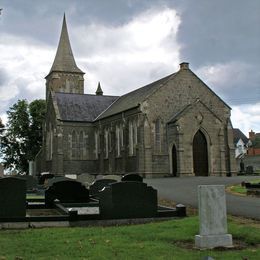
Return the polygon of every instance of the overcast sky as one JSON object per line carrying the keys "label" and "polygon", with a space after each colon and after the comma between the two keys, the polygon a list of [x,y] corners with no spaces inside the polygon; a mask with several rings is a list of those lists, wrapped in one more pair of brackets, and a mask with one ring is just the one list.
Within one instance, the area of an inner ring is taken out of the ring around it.
{"label": "overcast sky", "polygon": [[30,101],[40,98],[45,98],[45,77],[49,72],[55,55],[60,34],[63,13],[66,12],[67,24],[73,51],[78,67],[85,72],[85,93],[94,93],[99,80],[105,95],[120,95],[142,86],[178,70],[179,63],[185,61],[190,63],[190,68],[214,91],[227,103],[232,107],[232,119],[233,127],[240,128],[247,136],[249,130],[260,131],[260,0],[220,0],[216,1],[204,0],[100,0],[55,1],[51,0],[2,0],[0,6],[3,10],[0,19],[0,117],[6,120],[5,111],[19,99],[25,98]]}

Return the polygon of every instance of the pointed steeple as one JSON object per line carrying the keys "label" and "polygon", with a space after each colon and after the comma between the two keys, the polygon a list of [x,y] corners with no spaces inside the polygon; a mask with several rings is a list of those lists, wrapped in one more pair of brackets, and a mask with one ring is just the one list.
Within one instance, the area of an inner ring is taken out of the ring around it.
{"label": "pointed steeple", "polygon": [[75,94],[84,94],[84,73],[77,67],[72,51],[69,39],[66,22],[65,14],[64,13],[62,28],[58,47],[54,61],[49,74],[45,77],[46,81],[46,101],[50,95],[50,92],[57,92]]}
{"label": "pointed steeple", "polygon": [[62,28],[58,47],[54,61],[51,69],[49,74],[52,72],[65,72],[80,73],[84,74],[77,66],[75,61],[71,47],[67,28],[66,21],[65,12],[64,14]]}
{"label": "pointed steeple", "polygon": [[96,95],[103,95],[103,92],[101,88],[100,82],[98,82],[98,86],[96,91]]}

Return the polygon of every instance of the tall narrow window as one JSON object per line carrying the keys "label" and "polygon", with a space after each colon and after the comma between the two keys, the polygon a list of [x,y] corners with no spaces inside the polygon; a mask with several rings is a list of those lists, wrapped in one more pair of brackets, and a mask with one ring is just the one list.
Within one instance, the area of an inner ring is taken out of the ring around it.
{"label": "tall narrow window", "polygon": [[50,160],[52,160],[53,152],[53,132],[51,127],[50,129]]}
{"label": "tall narrow window", "polygon": [[118,158],[121,154],[121,148],[120,139],[121,141],[120,134],[121,130],[119,125],[117,125],[116,128],[116,155]]}
{"label": "tall narrow window", "polygon": [[161,126],[160,121],[158,118],[155,122],[155,146],[158,152],[159,151],[161,150]]}
{"label": "tall narrow window", "polygon": [[124,132],[123,127],[124,126],[120,125],[120,147],[123,148],[124,144]]}
{"label": "tall narrow window", "polygon": [[71,152],[72,156],[72,159],[76,159],[77,157],[77,138],[76,133],[74,130],[72,133],[72,143],[71,141],[72,145],[71,150],[72,154]]}
{"label": "tall narrow window", "polygon": [[80,131],[79,138],[79,155],[80,159],[83,159],[84,157],[84,144],[83,131]]}
{"label": "tall narrow window", "polygon": [[98,159],[99,149],[99,133],[97,130],[95,133],[95,158]]}
{"label": "tall narrow window", "polygon": [[134,151],[133,136],[133,123],[131,122],[129,122],[129,154],[130,156],[133,155]]}
{"label": "tall narrow window", "polygon": [[136,120],[133,124],[133,142],[134,146],[137,145],[138,141],[137,125],[137,124]]}
{"label": "tall narrow window", "polygon": [[105,154],[105,158],[108,158],[109,148],[109,141],[108,130],[105,130],[104,138],[104,142]]}

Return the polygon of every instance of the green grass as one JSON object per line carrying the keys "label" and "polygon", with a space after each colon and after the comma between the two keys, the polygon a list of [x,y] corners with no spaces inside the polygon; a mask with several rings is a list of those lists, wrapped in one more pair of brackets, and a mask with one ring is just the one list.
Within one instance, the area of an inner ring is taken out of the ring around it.
{"label": "green grass", "polygon": [[102,259],[196,259],[202,259],[206,256],[210,256],[216,259],[260,259],[260,224],[248,224],[240,223],[234,219],[229,219],[229,233],[233,234],[233,239],[239,239],[249,245],[241,250],[236,249],[228,250],[198,250],[193,248],[194,242],[194,237],[198,232],[198,217],[195,216],[182,219],[139,225],[111,227],[65,228],[52,228],[17,230],[0,230],[0,259]]}
{"label": "green grass", "polygon": [[[241,186],[241,184],[239,184],[229,187],[229,190],[234,193],[237,193],[242,195],[246,195],[247,190],[246,189],[246,188]],[[259,183],[260,181],[260,179],[258,179],[250,181],[250,183]]]}
{"label": "green grass", "polygon": [[27,194],[26,197],[26,199],[43,199],[46,198],[42,195],[39,195]]}

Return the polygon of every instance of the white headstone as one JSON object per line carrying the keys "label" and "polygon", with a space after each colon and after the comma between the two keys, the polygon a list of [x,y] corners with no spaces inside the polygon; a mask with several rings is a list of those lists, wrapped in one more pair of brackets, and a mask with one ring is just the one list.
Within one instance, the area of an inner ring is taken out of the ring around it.
{"label": "white headstone", "polygon": [[195,236],[195,246],[199,248],[212,248],[221,246],[226,247],[233,247],[232,239],[232,235],[227,233],[227,221],[226,208],[225,189],[225,185],[199,185],[198,188],[199,214],[200,228],[200,234]]}

